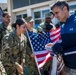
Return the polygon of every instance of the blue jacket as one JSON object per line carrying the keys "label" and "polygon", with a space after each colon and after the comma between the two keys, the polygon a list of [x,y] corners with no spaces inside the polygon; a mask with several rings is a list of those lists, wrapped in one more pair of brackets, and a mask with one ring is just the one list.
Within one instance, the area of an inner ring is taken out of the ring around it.
{"label": "blue jacket", "polygon": [[[71,52],[76,51],[76,13],[72,15],[71,15],[61,27],[61,32],[62,44],[64,51],[63,50],[64,53],[69,52]],[[76,53],[73,53],[75,54],[65,55],[63,57],[64,61],[66,66],[73,69],[76,69]]]}

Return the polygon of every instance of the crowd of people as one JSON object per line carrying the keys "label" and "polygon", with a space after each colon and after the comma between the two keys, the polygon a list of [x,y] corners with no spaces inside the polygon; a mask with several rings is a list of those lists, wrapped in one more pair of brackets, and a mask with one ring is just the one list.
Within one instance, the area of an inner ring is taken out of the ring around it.
{"label": "crowd of people", "polygon": [[[61,55],[63,59],[65,66],[65,73],[61,74],[64,75],[76,75],[76,49],[75,51],[76,47],[76,28],[75,30],[76,24],[76,13],[75,13],[71,15],[69,13],[69,5],[64,1],[59,1],[55,3],[51,8],[52,12],[49,12],[45,14],[45,21],[40,24],[37,29],[35,29],[33,28],[34,22],[33,18],[30,16],[24,19],[21,18],[16,20],[11,26],[12,26],[11,30],[8,29],[8,28],[10,21],[11,16],[7,13],[3,13],[2,17],[3,21],[1,25],[0,23],[0,62],[1,62],[0,66],[0,70],[2,73],[4,75],[26,75],[24,71],[27,70],[27,75],[39,75],[38,71],[34,57],[34,56],[30,43],[29,37],[27,33],[27,32],[31,34],[34,33],[41,34],[43,32],[48,32],[49,30],[53,30],[54,28],[54,30],[59,27],[60,29],[60,34],[62,42],[54,44],[52,48],[53,52],[57,55]],[[52,62],[50,61],[43,66],[43,71],[44,75],[50,75],[51,66],[50,66]],[[56,23],[54,20],[54,19],[58,19]],[[6,71],[2,71],[3,69]],[[26,67],[23,66],[26,65]]]}

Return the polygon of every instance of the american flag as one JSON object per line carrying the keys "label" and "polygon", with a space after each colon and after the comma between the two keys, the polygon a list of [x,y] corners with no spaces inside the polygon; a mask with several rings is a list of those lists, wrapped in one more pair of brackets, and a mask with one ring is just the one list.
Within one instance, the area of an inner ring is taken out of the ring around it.
{"label": "american flag", "polygon": [[60,28],[61,27],[57,28],[54,30],[50,30],[49,32],[51,41],[53,42],[51,43],[55,43],[54,44],[58,42],[61,42],[60,32]]}
{"label": "american flag", "polygon": [[40,34],[34,33],[30,32],[32,33],[29,33],[29,35],[33,49],[33,53],[34,53],[37,65],[38,69],[42,68],[46,62],[48,62],[51,58],[52,60],[52,56],[50,55],[50,51],[45,49],[45,46],[47,43],[54,42],[54,43],[58,42],[58,41],[60,37],[60,28],[55,29],[57,30],[52,30],[46,33],[44,32]]}

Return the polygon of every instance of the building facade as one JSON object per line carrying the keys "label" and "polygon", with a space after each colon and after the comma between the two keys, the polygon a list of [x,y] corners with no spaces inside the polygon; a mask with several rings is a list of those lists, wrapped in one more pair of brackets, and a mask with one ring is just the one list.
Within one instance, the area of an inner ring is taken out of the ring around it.
{"label": "building facade", "polygon": [[7,7],[7,3],[0,3],[0,8],[1,6],[2,10],[5,10]]}
{"label": "building facade", "polygon": [[[56,2],[58,0],[19,0],[21,1],[17,0],[7,0],[8,4],[8,14],[9,12],[12,17],[12,21],[13,23],[15,19],[16,20],[18,18],[26,18],[28,16],[32,16],[34,19],[35,20],[34,23],[35,24],[34,27],[37,27],[39,24],[40,23],[44,20],[45,16],[45,13],[50,12],[50,8],[52,4]],[[68,2],[70,6],[70,10],[72,13],[75,9],[76,11],[76,1],[74,0],[70,1],[70,0]]]}

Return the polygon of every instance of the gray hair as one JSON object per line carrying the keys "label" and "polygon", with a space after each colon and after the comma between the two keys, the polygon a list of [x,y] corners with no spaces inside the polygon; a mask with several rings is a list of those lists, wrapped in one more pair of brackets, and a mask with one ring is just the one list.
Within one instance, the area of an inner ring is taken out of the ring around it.
{"label": "gray hair", "polygon": [[68,11],[69,11],[69,4],[68,6],[67,2],[63,1],[59,1],[55,3],[51,8],[52,11],[55,7],[58,7],[62,9],[65,7],[63,6],[66,6]]}

